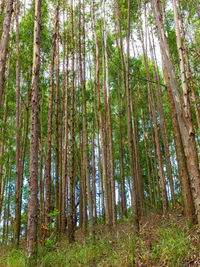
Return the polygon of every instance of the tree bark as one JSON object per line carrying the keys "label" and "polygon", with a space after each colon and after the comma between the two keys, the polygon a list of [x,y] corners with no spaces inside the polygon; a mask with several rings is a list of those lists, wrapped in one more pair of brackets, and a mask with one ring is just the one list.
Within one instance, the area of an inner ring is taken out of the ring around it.
{"label": "tree bark", "polygon": [[166,83],[168,102],[169,106],[173,132],[175,147],[177,159],[179,176],[181,187],[182,195],[183,199],[184,213],[187,219],[191,221],[194,221],[195,217],[195,212],[193,200],[191,190],[188,171],[186,161],[183,144],[182,142],[180,130],[177,117],[176,110],[173,98],[172,91],[170,88],[170,82],[166,67],[167,66],[163,65],[163,69],[165,81]]}
{"label": "tree bark", "polygon": [[102,169],[104,185],[105,201],[105,214],[106,224],[111,225],[111,221],[109,209],[109,202],[108,189],[107,182],[108,184],[107,177],[107,166],[105,149],[105,145],[103,129],[103,125],[102,110],[100,100],[100,93],[99,74],[100,69],[99,56],[99,43],[96,28],[95,15],[94,4],[94,0],[92,0],[92,12],[93,28],[95,40],[96,50],[96,56],[95,60],[96,68],[95,78],[97,95],[97,105],[99,116],[99,122],[100,138],[101,142],[102,162]]}
{"label": "tree bark", "polygon": [[74,94],[74,78],[75,74],[74,69],[74,27],[73,14],[74,10],[73,5],[73,0],[70,1],[71,22],[71,74],[71,104],[70,109],[71,107],[70,120],[70,145],[71,143],[70,152],[71,155],[70,160],[70,173],[69,180],[70,184],[69,201],[69,205],[68,226],[68,239],[70,243],[74,241],[75,237],[74,215],[74,205],[75,201],[74,190],[74,181],[75,177],[74,176],[75,172],[74,168],[75,164],[75,158],[74,160],[75,154],[75,143],[74,122],[74,113],[75,115],[74,108],[74,103],[75,99]]}
{"label": "tree bark", "polygon": [[27,250],[28,258],[31,259],[34,255],[36,251],[37,233],[37,224],[38,202],[38,131],[39,101],[39,83],[40,61],[40,46],[41,24],[41,0],[35,0],[35,12],[34,35],[33,60],[32,81],[31,111],[30,141],[30,156],[29,179],[28,207],[27,216]]}
{"label": "tree bark", "polygon": [[10,26],[11,18],[13,10],[13,0],[7,0],[6,7],[5,16],[4,14],[3,29],[2,34],[0,42],[0,111],[1,109],[2,99],[4,87],[5,75],[6,60],[8,45],[9,36],[10,30]]}
{"label": "tree bark", "polygon": [[20,150],[21,128],[21,109],[20,88],[20,75],[19,46],[19,29],[18,25],[19,13],[19,1],[17,0],[16,3],[16,12],[15,16],[16,20],[16,54],[17,58],[16,63],[16,161],[16,165],[15,186],[15,220],[14,229],[13,242],[18,246],[19,242],[20,230],[21,211],[20,198],[20,182],[22,169],[21,160],[22,160],[20,156],[21,154]]}
{"label": "tree bark", "polygon": [[178,4],[179,12],[178,16],[180,19],[182,35],[183,44],[185,57],[186,64],[187,68],[187,72],[189,79],[190,89],[192,94],[192,98],[194,105],[195,113],[197,121],[199,136],[200,134],[200,113],[198,107],[197,99],[194,87],[191,70],[189,59],[189,55],[186,43],[185,34],[184,26],[183,22],[183,18],[181,13],[181,9],[180,0],[178,0]]}
{"label": "tree bark", "polygon": [[[163,214],[166,215],[167,215],[168,204],[167,199],[166,185],[165,183],[164,172],[163,168],[161,151],[160,147],[159,138],[158,127],[156,114],[155,103],[153,92],[153,88],[151,83],[149,81],[148,86],[148,101],[149,105],[150,113],[152,112],[154,125],[155,129],[155,137],[157,153],[159,166],[159,171],[161,184],[162,202]],[[146,73],[147,80],[150,81],[151,79],[149,71],[149,67],[148,62],[146,51],[144,43],[144,36],[142,26],[141,27],[141,34],[142,46],[144,57]]]}
{"label": "tree bark", "polygon": [[164,64],[166,65],[166,69],[169,76],[170,85],[175,105],[183,144],[186,157],[187,164],[190,180],[192,193],[195,206],[195,210],[197,215],[198,223],[200,226],[200,178],[199,163],[196,145],[195,138],[195,134],[193,124],[192,120],[191,122],[190,112],[187,108],[187,105],[185,106],[186,110],[183,109],[183,106],[179,91],[175,73],[174,66],[171,59],[169,46],[165,34],[163,24],[160,12],[159,3],[157,0],[151,0],[153,12],[157,28],[161,50],[163,54]]}
{"label": "tree bark", "polygon": [[175,198],[174,186],[173,179],[171,163],[170,159],[169,144],[167,133],[166,123],[164,113],[163,103],[162,99],[162,95],[161,91],[159,73],[158,68],[156,69],[155,55],[155,51],[153,51],[154,47],[152,47],[150,36],[149,34],[149,42],[151,54],[151,58],[153,65],[153,75],[155,83],[155,88],[157,100],[158,110],[160,120],[161,132],[164,146],[164,150],[166,162],[166,166],[168,179],[169,181],[173,207],[175,207],[176,203]]}
{"label": "tree bark", "polygon": [[54,64],[55,60],[56,44],[58,21],[59,11],[59,7],[57,2],[56,9],[54,32],[52,37],[51,52],[51,60],[50,81],[49,90],[48,111],[47,132],[46,157],[45,166],[45,177],[46,185],[45,206],[45,224],[48,225],[49,223],[50,218],[49,218],[51,199],[51,153],[52,133],[52,121],[53,105],[53,101],[54,73]]}
{"label": "tree bark", "polygon": [[[55,172],[56,170],[55,177],[55,211],[59,211],[59,169],[61,154],[60,156],[61,151],[59,151],[60,144],[59,135],[59,112],[60,104],[59,100],[60,96],[59,87],[59,6],[60,2],[61,1],[57,0],[56,13],[56,30],[55,28],[56,34],[56,82],[55,101],[55,115],[54,113],[55,119]],[[59,215],[57,215],[55,219],[55,226],[57,231],[59,231]]]}
{"label": "tree bark", "polygon": [[118,83],[117,87],[118,95],[118,109],[119,125],[120,143],[120,168],[121,186],[121,202],[122,216],[128,217],[127,216],[127,211],[126,198],[125,183],[124,170],[123,153],[122,131],[121,122],[121,105],[120,88],[120,84],[119,71],[118,73]]}
{"label": "tree bark", "polygon": [[66,65],[65,82],[64,86],[65,92],[65,108],[64,119],[65,117],[64,124],[64,153],[64,160],[63,169],[62,188],[62,200],[61,219],[61,232],[64,233],[65,233],[66,227],[66,199],[68,199],[68,103],[69,77],[69,72],[68,68],[69,62],[69,53],[68,44],[66,41]]}
{"label": "tree bark", "polygon": [[111,180],[111,184],[112,204],[112,224],[115,225],[116,225],[117,219],[116,209],[115,190],[115,181],[114,164],[114,160],[113,141],[112,125],[111,116],[111,111],[109,85],[109,81],[108,64],[107,45],[107,40],[106,25],[105,6],[105,0],[104,2],[104,47],[105,60],[106,88],[106,93],[107,97],[106,102],[107,109],[108,123],[108,132],[109,144],[110,164]]}

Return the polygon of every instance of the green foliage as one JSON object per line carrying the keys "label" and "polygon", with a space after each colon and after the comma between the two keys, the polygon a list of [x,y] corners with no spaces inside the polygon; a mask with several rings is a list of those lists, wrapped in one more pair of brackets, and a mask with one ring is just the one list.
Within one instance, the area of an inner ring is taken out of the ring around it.
{"label": "green foliage", "polygon": [[176,264],[180,265],[182,263],[182,259],[189,256],[188,253],[191,244],[189,239],[187,233],[182,232],[179,227],[173,227],[172,225],[172,227],[168,229],[164,228],[159,229],[156,233],[156,240],[153,241],[152,247],[153,257],[155,256],[159,261],[160,263],[164,261],[165,259],[169,262],[168,263],[173,265]]}
{"label": "green foliage", "polygon": [[[198,236],[192,228],[185,222],[178,223],[172,218],[168,222],[160,216],[156,222],[157,215],[153,214],[151,223],[145,223],[141,228],[139,235],[135,234],[132,227],[131,219],[123,218],[119,220],[116,228],[110,231],[105,230],[107,226],[99,225],[95,236],[90,235],[83,241],[76,242],[71,245],[67,244],[66,239],[58,240],[56,236],[52,236],[46,240],[45,247],[38,247],[38,262],[37,266],[47,267],[60,266],[144,266],[161,266],[164,264],[167,266],[183,266],[187,261],[199,256],[199,241]],[[9,252],[6,251],[2,259],[0,253],[0,261],[4,264],[0,266],[22,267],[26,265],[26,255],[25,250],[15,250],[13,249]]]}
{"label": "green foliage", "polygon": [[9,253],[7,258],[4,263],[5,263],[5,266],[10,267],[25,267],[26,265],[26,259],[27,261],[26,257],[25,250],[22,250],[12,249]]}

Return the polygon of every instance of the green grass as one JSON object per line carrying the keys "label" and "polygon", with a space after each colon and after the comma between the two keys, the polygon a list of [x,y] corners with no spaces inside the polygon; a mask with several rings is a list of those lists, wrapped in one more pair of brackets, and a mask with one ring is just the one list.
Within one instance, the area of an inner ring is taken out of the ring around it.
{"label": "green grass", "polygon": [[[38,247],[38,266],[46,267],[57,266],[70,266],[74,267],[79,266],[164,266],[181,266],[196,259],[198,261],[200,257],[199,253],[200,249],[200,241],[196,230],[191,228],[187,223],[175,224],[175,222],[167,222],[163,220],[163,222],[149,223],[144,224],[138,236],[134,233],[130,222],[121,222],[111,231],[106,230],[106,226],[97,226],[97,232],[95,238],[89,236],[83,241],[75,243],[71,245],[67,244],[66,240],[59,240],[52,237],[47,240],[44,248]],[[21,267],[26,266],[26,255],[24,249],[16,250],[13,249],[0,255],[0,266],[17,267]]]}

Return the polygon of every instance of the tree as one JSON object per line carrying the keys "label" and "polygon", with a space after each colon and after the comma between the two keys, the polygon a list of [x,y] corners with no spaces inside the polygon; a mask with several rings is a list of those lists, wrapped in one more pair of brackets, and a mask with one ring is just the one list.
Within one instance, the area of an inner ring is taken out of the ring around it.
{"label": "tree", "polygon": [[6,4],[6,9],[3,24],[3,28],[0,43],[0,108],[1,110],[2,99],[4,87],[5,74],[6,62],[6,58],[7,54],[8,44],[10,29],[11,18],[13,10],[13,0],[8,0]]}
{"label": "tree", "polygon": [[31,108],[31,112],[30,143],[30,156],[29,179],[29,188],[28,201],[27,224],[27,250],[28,258],[30,259],[34,256],[36,247],[37,237],[37,224],[38,202],[38,136],[38,127],[39,105],[39,84],[40,62],[40,53],[41,19],[41,0],[35,0],[35,11],[34,34],[33,59],[32,80]]}

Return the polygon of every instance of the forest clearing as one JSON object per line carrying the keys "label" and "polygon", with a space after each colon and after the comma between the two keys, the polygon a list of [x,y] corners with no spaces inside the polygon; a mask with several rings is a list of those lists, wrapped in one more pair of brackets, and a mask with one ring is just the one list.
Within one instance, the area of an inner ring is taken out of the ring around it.
{"label": "forest clearing", "polygon": [[14,0],[1,0],[0,9],[0,266],[186,266],[200,266],[200,63],[200,0]]}

